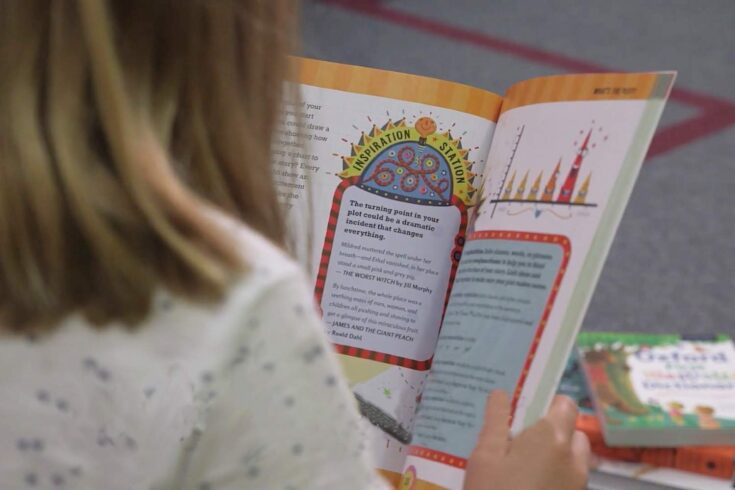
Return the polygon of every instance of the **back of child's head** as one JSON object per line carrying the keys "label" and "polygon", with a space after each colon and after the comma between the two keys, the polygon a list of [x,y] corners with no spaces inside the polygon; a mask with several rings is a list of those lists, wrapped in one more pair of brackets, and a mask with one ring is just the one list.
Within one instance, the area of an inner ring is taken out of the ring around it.
{"label": "back of child's head", "polygon": [[238,271],[246,267],[229,238],[216,230],[204,211],[207,202],[239,218],[277,243],[282,243],[284,234],[269,166],[271,133],[280,100],[294,18],[291,1],[275,0],[1,0],[0,5],[0,323],[2,330],[48,327],[77,310],[97,325],[119,320],[133,325],[147,314],[153,293],[161,287],[193,299],[218,298]]}

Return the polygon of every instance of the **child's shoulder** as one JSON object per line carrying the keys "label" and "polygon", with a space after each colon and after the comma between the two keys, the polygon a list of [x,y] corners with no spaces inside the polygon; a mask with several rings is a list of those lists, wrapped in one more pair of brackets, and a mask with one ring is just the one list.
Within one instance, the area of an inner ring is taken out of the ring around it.
{"label": "child's shoulder", "polygon": [[260,233],[245,223],[235,218],[216,209],[207,209],[207,215],[215,224],[221,228],[223,232],[229,235],[243,246],[242,251],[246,260],[250,263],[255,261],[259,263],[263,260],[269,260],[275,266],[279,265],[289,267],[297,266],[295,261],[283,250]]}
{"label": "child's shoulder", "polygon": [[210,212],[212,220],[228,235],[234,239],[247,268],[242,276],[231,287],[222,303],[216,308],[228,315],[235,310],[248,316],[257,310],[263,310],[267,304],[272,303],[271,299],[276,298],[284,307],[292,302],[313,301],[312,288],[303,266],[282,249],[250,226],[219,211],[215,210]]}
{"label": "child's shoulder", "polygon": [[268,283],[279,281],[296,276],[303,276],[303,271],[300,265],[280,247],[273,243],[260,233],[244,223],[217,210],[211,210],[207,212],[211,218],[224,232],[234,239],[249,272],[245,276],[245,282]]}

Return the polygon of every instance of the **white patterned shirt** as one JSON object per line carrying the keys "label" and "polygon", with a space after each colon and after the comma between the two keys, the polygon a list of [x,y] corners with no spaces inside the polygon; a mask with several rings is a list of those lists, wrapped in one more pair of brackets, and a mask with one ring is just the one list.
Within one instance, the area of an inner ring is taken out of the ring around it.
{"label": "white patterned shirt", "polygon": [[262,237],[238,224],[227,223],[228,229],[236,235],[252,268],[218,305],[198,305],[161,293],[156,296],[154,312],[133,332],[116,325],[94,330],[82,317],[70,317],[49,335],[40,338],[0,337],[0,488],[5,489],[63,489],[86,490],[184,489],[199,490],[250,489],[276,490],[389,488],[374,471],[353,398],[342,376],[314,307],[311,291],[297,265]]}

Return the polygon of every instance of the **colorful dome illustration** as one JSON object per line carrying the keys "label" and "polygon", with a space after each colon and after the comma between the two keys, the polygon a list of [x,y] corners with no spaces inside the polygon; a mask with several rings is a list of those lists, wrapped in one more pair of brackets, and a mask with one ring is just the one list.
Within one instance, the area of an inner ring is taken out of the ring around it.
{"label": "colorful dome illustration", "polygon": [[435,121],[428,117],[420,117],[413,127],[408,127],[403,119],[395,123],[389,121],[381,127],[374,126],[368,134],[363,133],[358,144],[353,144],[350,156],[343,157],[344,170],[340,173],[340,177],[354,179],[356,185],[367,191],[390,199],[424,205],[451,206],[458,200],[466,205],[471,205],[476,190],[472,185],[475,174],[470,171],[472,163],[467,160],[468,150],[463,148],[460,140],[453,138],[450,132],[438,133]]}
{"label": "colorful dome illustration", "polygon": [[408,142],[395,144],[382,150],[365,170],[358,182],[359,186],[366,190],[401,201],[423,204],[450,205],[453,191],[449,165],[444,157],[431,147],[415,142]]}

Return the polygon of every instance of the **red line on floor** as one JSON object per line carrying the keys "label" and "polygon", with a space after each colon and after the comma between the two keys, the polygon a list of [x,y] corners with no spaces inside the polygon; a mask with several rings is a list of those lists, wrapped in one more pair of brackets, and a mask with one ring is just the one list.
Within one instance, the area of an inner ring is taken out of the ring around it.
{"label": "red line on floor", "polygon": [[735,109],[723,109],[718,111],[704,110],[697,115],[677,123],[659,128],[654,137],[646,158],[652,158],[723,130],[735,124]]}
{"label": "red line on floor", "polygon": [[[412,29],[491,50],[529,61],[544,64],[570,72],[609,72],[614,70],[565,55],[533,47],[498,37],[448,24],[395,9],[375,0],[321,0],[321,3],[328,4]],[[648,153],[648,158],[660,155],[720,131],[735,124],[735,103],[725,99],[681,88],[673,88],[670,98],[677,102],[698,108],[700,112],[696,115],[681,121],[659,129],[654,138]]]}

